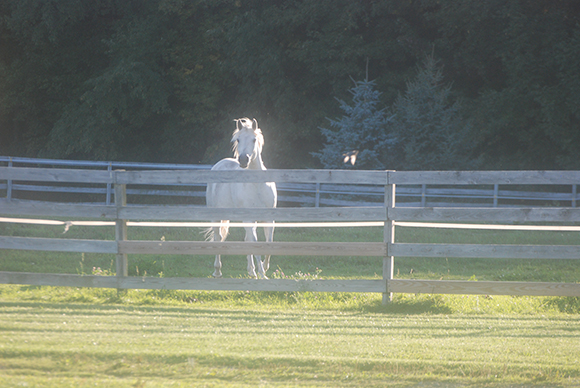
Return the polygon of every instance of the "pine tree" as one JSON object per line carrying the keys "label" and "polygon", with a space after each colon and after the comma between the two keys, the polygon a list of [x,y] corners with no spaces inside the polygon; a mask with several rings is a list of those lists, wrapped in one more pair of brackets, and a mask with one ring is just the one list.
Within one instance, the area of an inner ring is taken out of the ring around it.
{"label": "pine tree", "polygon": [[[393,137],[388,134],[387,128],[391,120],[384,109],[378,109],[380,92],[374,90],[375,82],[366,80],[357,82],[353,80],[355,86],[348,91],[352,94],[352,106],[339,99],[340,107],[346,114],[338,120],[329,119],[331,127],[336,129],[319,128],[326,138],[326,142],[321,152],[311,153],[319,159],[325,168],[338,168],[351,167],[363,169],[385,169],[383,154],[387,153],[388,149],[394,142]],[[347,159],[352,162],[348,164],[345,155],[356,155],[356,164],[353,159]]]}
{"label": "pine tree", "polygon": [[451,86],[443,84],[443,74],[435,58],[431,55],[427,56],[414,81],[408,83],[406,93],[399,96],[393,106],[395,131],[401,147],[398,151],[402,154],[400,168],[409,170],[464,169],[473,166],[474,162],[467,159],[472,146],[466,141],[470,126],[462,118],[460,112],[461,107],[459,101],[451,102]]}

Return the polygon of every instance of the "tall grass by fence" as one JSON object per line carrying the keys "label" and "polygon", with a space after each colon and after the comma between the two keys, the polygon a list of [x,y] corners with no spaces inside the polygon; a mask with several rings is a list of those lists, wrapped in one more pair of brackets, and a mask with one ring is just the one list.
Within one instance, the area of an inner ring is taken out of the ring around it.
{"label": "tall grass by fence", "polygon": [[[397,206],[396,193],[398,185],[574,185],[580,182],[580,171],[422,172],[316,170],[219,171],[196,170],[140,171],[94,170],[58,168],[0,167],[0,181],[17,181],[56,184],[90,184],[111,185],[114,190],[114,204],[99,204],[28,201],[5,198],[0,201],[0,215],[82,218],[114,222],[116,226],[116,240],[51,239],[22,237],[0,237],[0,249],[108,253],[116,254],[116,276],[85,276],[77,275],[0,272],[0,283],[112,288],[224,290],[376,292],[383,293],[385,302],[389,300],[391,293],[439,293],[580,296],[580,283],[439,281],[393,279],[394,257],[449,257],[557,259],[580,259],[579,246],[543,245],[503,245],[396,243],[394,238],[395,226],[404,222],[509,224],[514,223],[573,224],[580,221],[580,209],[571,207],[432,207],[418,208]],[[212,255],[218,254],[262,254],[304,256],[369,256],[383,261],[383,279],[307,280],[274,279],[270,280],[234,279],[128,277],[129,254],[151,254]],[[348,207],[292,207],[272,209],[210,209],[202,206],[131,203],[127,201],[127,185],[136,186],[196,185],[212,182],[232,182],[236,181],[255,182],[274,181],[281,184],[371,185],[384,187],[384,201],[370,206]],[[222,220],[220,219],[255,221],[297,222],[306,223],[354,222],[377,223],[384,226],[384,241],[359,243],[341,242],[275,242],[271,243],[163,241],[132,241],[127,238],[127,222],[138,220],[184,222]]]}

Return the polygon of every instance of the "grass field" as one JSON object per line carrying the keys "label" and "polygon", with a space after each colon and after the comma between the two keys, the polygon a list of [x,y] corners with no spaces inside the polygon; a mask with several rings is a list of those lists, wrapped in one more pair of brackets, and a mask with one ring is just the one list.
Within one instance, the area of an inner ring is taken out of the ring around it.
{"label": "grass field", "polygon": [[[2,286],[0,296],[0,386],[78,387],[99,386],[135,387],[240,386],[266,386],[417,387],[474,385],[491,387],[536,386],[572,387],[580,385],[580,322],[578,314],[564,314],[556,298],[430,296],[398,295],[392,306],[382,307],[378,296],[365,294],[357,296],[317,294],[300,295],[291,301],[268,293],[198,293],[150,291],[131,291],[120,297],[112,290],[88,290]],[[572,304],[578,305],[578,300],[567,300]]]}
{"label": "grass field", "polygon": [[[322,386],[349,387],[448,387],[477,386],[500,387],[542,386],[563,387],[580,386],[580,298],[437,295],[396,295],[390,306],[381,306],[381,294],[156,291],[62,288],[0,285],[0,387],[65,387],[111,386],[122,387]],[[577,260],[396,259],[395,273],[398,278],[547,281],[578,282],[580,273]],[[0,270],[9,271],[111,274],[115,267],[112,256],[1,251]],[[270,276],[335,278],[339,277],[380,278],[382,263],[378,258],[315,258],[273,257]],[[466,231],[397,228],[398,241],[436,242],[580,244],[578,233]],[[155,257],[130,255],[130,273],[151,276],[210,276],[213,262],[212,257]],[[279,241],[382,241],[381,228],[362,228],[354,231],[325,229],[315,230],[278,229],[275,238]],[[8,224],[0,226],[1,235],[113,239],[112,228],[73,228],[64,236],[61,228],[42,228]],[[204,239],[199,230],[169,229],[130,229],[130,239]],[[225,257],[224,276],[245,277],[245,257]],[[240,232],[234,232],[231,239],[241,239]]]}
{"label": "grass field", "polygon": [[[396,258],[395,263],[395,278],[435,279],[520,280],[533,281],[578,282],[580,275],[577,260],[530,260],[434,258]],[[410,228],[397,227],[396,238],[400,242],[534,244],[580,245],[580,234],[575,232],[466,230]],[[3,251],[0,260],[0,269],[5,271],[69,273],[92,274],[94,269],[109,274],[115,269],[115,255],[70,253],[44,253],[21,251]],[[317,274],[323,278],[382,278],[382,262],[380,258],[357,257],[298,257],[276,256],[272,258],[270,274],[277,270],[291,276],[296,273]],[[208,277],[213,271],[213,258],[206,256],[170,256],[132,255],[129,259],[129,276]],[[275,241],[383,241],[383,228],[366,228],[354,229],[338,228],[322,228],[302,229],[278,228],[275,234]],[[61,226],[31,226],[19,224],[0,224],[0,235],[60,238],[114,239],[114,227],[89,227],[73,226],[65,235]],[[188,228],[129,228],[129,240],[204,240],[202,229]],[[225,278],[246,276],[246,261],[244,256],[225,256],[223,260]],[[228,240],[243,240],[243,231],[234,227]]]}

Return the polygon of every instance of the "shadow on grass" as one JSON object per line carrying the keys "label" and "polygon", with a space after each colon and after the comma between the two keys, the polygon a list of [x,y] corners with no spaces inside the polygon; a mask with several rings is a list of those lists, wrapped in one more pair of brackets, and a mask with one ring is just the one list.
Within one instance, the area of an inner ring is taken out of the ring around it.
{"label": "shadow on grass", "polygon": [[[157,310],[190,307],[212,309],[240,309],[277,310],[282,309],[335,310],[368,313],[407,315],[429,314],[444,315],[457,313],[459,308],[472,299],[456,299],[441,295],[431,294],[395,294],[392,302],[383,306],[380,294],[291,292],[223,291],[138,290],[86,289],[59,287],[29,286],[2,286],[0,290],[0,296],[3,304],[9,303],[70,304],[86,305],[89,309],[95,306],[109,306],[113,309],[121,308],[131,310],[149,307]],[[569,314],[580,314],[580,297],[532,297],[537,300],[533,303],[534,309]],[[507,301],[503,311],[511,311],[511,306],[518,303],[517,296]],[[489,307],[491,312],[498,311],[486,298],[481,308]]]}
{"label": "shadow on grass", "polygon": [[147,290],[138,291],[103,289],[82,289],[59,287],[19,286],[17,296],[2,301],[2,305],[20,304],[24,303],[30,306],[54,304],[56,306],[74,306],[78,309],[123,309],[128,310],[152,308],[158,310],[180,309],[190,306],[198,310],[202,308],[238,308],[277,309],[300,308],[319,310],[335,310],[368,313],[411,315],[422,314],[449,314],[454,312],[439,295],[395,295],[393,302],[383,306],[381,296],[376,294],[291,292],[205,291]]}
{"label": "shadow on grass", "polygon": [[372,313],[394,314],[407,315],[430,314],[450,314],[454,311],[437,295],[428,295],[430,296],[395,297],[393,301],[384,306],[381,300],[375,301],[362,306],[362,311]]}
{"label": "shadow on grass", "polygon": [[545,305],[552,308],[557,311],[568,314],[580,314],[580,297],[551,297],[546,299]]}

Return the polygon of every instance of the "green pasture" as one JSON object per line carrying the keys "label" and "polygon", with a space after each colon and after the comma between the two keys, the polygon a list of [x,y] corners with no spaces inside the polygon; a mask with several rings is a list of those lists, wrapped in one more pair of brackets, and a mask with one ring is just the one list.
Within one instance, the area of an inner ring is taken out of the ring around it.
{"label": "green pasture", "polygon": [[[580,279],[577,260],[526,260],[439,258],[411,258],[397,257],[395,261],[395,278],[434,279],[453,280],[457,279],[488,280],[576,282]],[[537,244],[580,245],[580,234],[576,232],[432,229],[420,228],[396,227],[396,238],[397,242],[512,244]],[[8,271],[91,274],[113,274],[115,267],[115,255],[74,253],[41,253],[29,251],[3,251],[0,260],[0,270]],[[370,257],[302,257],[274,256],[271,261],[270,276],[276,271],[286,277],[299,273],[315,275],[320,278],[382,278],[382,259]],[[175,256],[129,255],[129,276],[208,277],[213,273],[213,258],[209,256]],[[275,241],[354,241],[374,242],[383,241],[383,229],[379,227],[358,228],[278,228],[275,233]],[[21,224],[0,224],[0,235],[15,236],[114,240],[114,228],[73,226],[64,234],[62,226],[33,226]],[[129,240],[154,240],[177,241],[205,240],[204,231],[199,228],[172,228],[130,227]],[[224,277],[243,277],[247,275],[245,256],[226,256],[222,259]],[[243,240],[243,230],[233,227],[227,240]],[[259,230],[259,238],[263,240],[263,236]]]}
{"label": "green pasture", "polygon": [[[381,307],[378,295],[302,295],[286,300],[271,293],[188,293],[176,291],[130,291],[119,297],[114,290],[89,290],[3,286],[0,290],[0,387],[94,387],[259,387],[311,386],[360,387],[454,387],[473,386],[506,387],[536,386],[571,387],[580,385],[580,324],[577,299],[463,296],[398,295],[391,306]],[[562,313],[563,303],[575,304],[576,313]]]}
{"label": "green pasture", "polygon": [[[272,387],[298,386],[373,387],[453,387],[476,386],[499,387],[571,387],[580,385],[580,298],[396,294],[392,303],[382,307],[380,294],[352,293],[237,292],[87,289],[6,285],[0,286],[0,387],[94,387]],[[565,260],[416,259],[395,258],[395,274],[397,278],[546,281],[578,282],[580,275],[578,261]],[[298,278],[381,278],[381,258],[320,257],[306,258],[273,256],[269,277]],[[0,271],[73,273],[111,275],[114,271],[114,257],[106,255],[1,251]],[[529,244],[580,244],[578,233],[444,230],[396,228],[397,241]],[[131,275],[208,277],[212,271],[212,257],[158,256],[129,256]],[[279,229],[274,238],[279,241],[382,241],[382,228],[336,229]],[[62,228],[1,224],[0,234],[7,236],[113,239],[114,231],[108,227],[73,227],[65,235]],[[129,239],[166,240],[204,239],[200,229],[170,228],[129,228]],[[224,258],[224,276],[245,277],[246,257],[229,256]],[[233,231],[231,239],[242,239],[241,231]]]}

